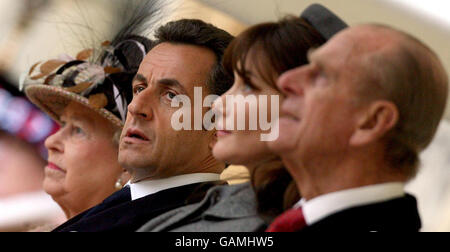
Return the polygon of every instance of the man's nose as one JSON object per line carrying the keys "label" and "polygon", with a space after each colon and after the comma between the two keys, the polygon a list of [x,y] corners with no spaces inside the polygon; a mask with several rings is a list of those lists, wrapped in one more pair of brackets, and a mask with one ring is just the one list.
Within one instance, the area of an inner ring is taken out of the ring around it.
{"label": "man's nose", "polygon": [[299,67],[288,71],[283,74],[278,78],[277,85],[281,92],[287,96],[296,96],[303,95],[304,91],[304,86],[307,80],[305,78],[305,74],[307,69],[304,67]]}
{"label": "man's nose", "polygon": [[149,93],[140,93],[134,97],[132,101],[128,106],[128,110],[131,115],[136,118],[137,118],[144,120],[151,120],[153,116],[152,106],[151,104],[150,97]]}

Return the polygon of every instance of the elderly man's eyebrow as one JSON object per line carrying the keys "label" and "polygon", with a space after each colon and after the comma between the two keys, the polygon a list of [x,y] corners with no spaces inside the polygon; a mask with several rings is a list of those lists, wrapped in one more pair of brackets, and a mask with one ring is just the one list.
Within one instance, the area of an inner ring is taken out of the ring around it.
{"label": "elderly man's eyebrow", "polygon": [[132,83],[137,82],[135,81],[144,82],[142,83],[147,84],[147,78],[143,75],[138,73],[138,75],[137,73],[133,79]]}
{"label": "elderly man's eyebrow", "polygon": [[307,57],[308,63],[314,65],[319,68],[323,70],[329,69],[328,68],[328,67],[323,60],[323,58],[320,58],[316,56],[319,48],[310,48],[307,53]]}
{"label": "elderly man's eyebrow", "polygon": [[310,48],[307,53],[307,59],[310,64],[312,57],[314,56],[313,54],[319,49],[317,48]]}
{"label": "elderly man's eyebrow", "polygon": [[187,94],[187,92],[183,85],[177,80],[176,79],[168,78],[158,79],[157,83],[164,86],[169,87],[175,88],[186,94]]}

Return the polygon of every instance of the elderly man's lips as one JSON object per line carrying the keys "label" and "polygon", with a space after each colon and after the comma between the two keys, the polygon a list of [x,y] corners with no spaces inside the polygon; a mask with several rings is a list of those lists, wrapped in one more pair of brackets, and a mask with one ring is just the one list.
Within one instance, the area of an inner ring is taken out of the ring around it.
{"label": "elderly man's lips", "polygon": [[52,169],[50,170],[55,170],[63,172],[65,172],[64,170],[55,164],[50,162],[49,162],[47,166],[47,168]]}
{"label": "elderly man's lips", "polygon": [[295,121],[300,121],[300,118],[297,117],[291,114],[284,113],[284,114],[280,116],[280,119],[287,119]]}
{"label": "elderly man's lips", "polygon": [[297,104],[290,102],[286,99],[281,106],[280,111],[280,118],[282,117],[294,120],[299,121],[301,117],[299,111]]}

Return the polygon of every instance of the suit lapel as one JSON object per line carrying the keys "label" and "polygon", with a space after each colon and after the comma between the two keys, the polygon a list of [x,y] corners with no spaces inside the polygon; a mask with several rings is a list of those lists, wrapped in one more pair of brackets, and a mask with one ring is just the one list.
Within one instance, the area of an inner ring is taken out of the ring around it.
{"label": "suit lapel", "polygon": [[[193,202],[187,202],[187,199],[191,198],[194,192],[198,192],[199,185],[204,196],[206,192],[213,184],[208,187],[204,187],[204,183],[193,184],[169,189],[132,201],[131,200],[124,202],[116,201],[117,204],[109,207],[105,207],[109,204],[102,204],[94,208],[89,210],[82,216],[54,230],[55,231],[83,231],[87,232],[108,231],[135,231],[141,226],[151,219],[170,210],[180,207]],[[108,199],[103,202],[108,201]]]}
{"label": "suit lapel", "polygon": [[87,210],[70,219],[52,231],[58,231],[72,225],[98,213],[119,204],[124,203],[131,200],[130,188],[128,186],[114,193],[103,201],[102,203]]}

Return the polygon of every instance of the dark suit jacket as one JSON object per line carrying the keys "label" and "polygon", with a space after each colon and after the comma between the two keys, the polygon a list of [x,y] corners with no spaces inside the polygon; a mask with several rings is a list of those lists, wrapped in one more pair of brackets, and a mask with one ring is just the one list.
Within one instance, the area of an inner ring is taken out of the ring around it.
{"label": "dark suit jacket", "polygon": [[411,231],[416,232],[420,230],[421,226],[421,222],[417,207],[417,203],[416,198],[408,194],[403,197],[390,200],[378,203],[350,208],[331,215],[301,230],[303,232],[330,231],[387,231]]}
{"label": "dark suit jacket", "polygon": [[53,232],[69,232],[73,231],[84,232],[93,232],[116,231],[132,232],[136,230],[148,221],[157,216],[168,211],[182,206],[200,201],[205,196],[207,189],[219,183],[197,183],[164,190],[154,194],[132,201],[129,186],[115,193],[106,199],[100,204],[74,217],[56,228]]}

